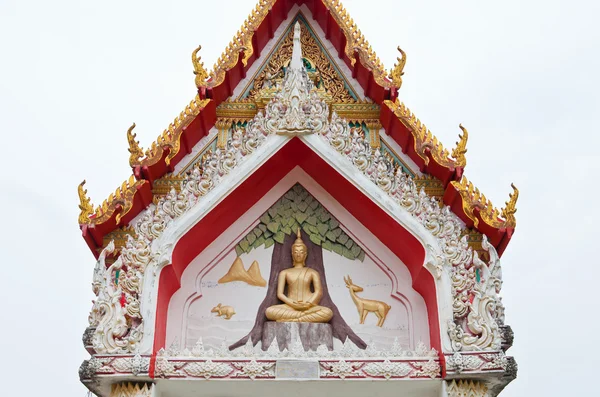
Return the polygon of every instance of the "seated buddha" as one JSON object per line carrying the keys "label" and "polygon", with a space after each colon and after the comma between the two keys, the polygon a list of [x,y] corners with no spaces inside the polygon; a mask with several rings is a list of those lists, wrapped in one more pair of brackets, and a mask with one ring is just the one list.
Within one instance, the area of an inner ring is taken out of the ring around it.
{"label": "seated buddha", "polygon": [[[277,297],[284,303],[266,308],[266,316],[270,321],[285,322],[327,323],[333,316],[333,311],[326,307],[318,305],[323,294],[322,286],[319,273],[315,270],[306,267],[307,248],[301,238],[300,229],[297,230],[297,238],[291,248],[293,263],[293,267],[281,271],[278,276],[277,287]],[[287,295],[284,293],[287,285]]]}

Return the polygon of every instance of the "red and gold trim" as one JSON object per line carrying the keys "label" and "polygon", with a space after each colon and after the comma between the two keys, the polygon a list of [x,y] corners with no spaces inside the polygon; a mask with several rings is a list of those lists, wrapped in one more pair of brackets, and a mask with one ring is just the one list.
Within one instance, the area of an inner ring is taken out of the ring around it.
{"label": "red and gold trim", "polygon": [[[118,193],[111,195],[96,212],[90,211],[91,204],[80,197],[81,214],[79,220],[89,245],[95,249],[102,241],[102,237],[135,216],[151,202],[154,182],[168,174],[217,122],[217,107],[226,101],[270,40],[293,6],[305,4],[343,61],[352,70],[352,75],[364,89],[365,95],[381,107],[379,118],[382,126],[423,172],[439,179],[445,189],[444,201],[492,241],[507,243],[514,228],[514,203],[506,207],[501,214],[505,220],[498,220],[498,211],[468,197],[468,189],[460,184],[466,162],[467,132],[464,128],[455,149],[450,153],[397,97],[406,58],[405,53],[388,75],[381,62],[338,0],[260,0],[210,73],[206,72],[199,60],[197,48],[192,56],[198,89],[198,95],[160,136],[143,155],[130,129],[128,137],[133,175],[138,182],[117,189]],[[502,248],[494,243],[501,253]]]}

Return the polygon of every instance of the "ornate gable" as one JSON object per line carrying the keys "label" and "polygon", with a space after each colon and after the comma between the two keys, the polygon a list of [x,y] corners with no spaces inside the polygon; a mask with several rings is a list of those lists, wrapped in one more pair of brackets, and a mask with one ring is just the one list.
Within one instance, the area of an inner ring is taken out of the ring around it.
{"label": "ornate gable", "polygon": [[303,60],[307,69],[309,76],[317,88],[322,88],[330,103],[356,102],[359,96],[348,83],[342,73],[332,60],[331,54],[329,54],[302,14],[300,13],[290,24],[279,40],[275,47],[264,61],[258,71],[251,77],[247,86],[238,97],[237,100],[242,100],[261,103],[261,98],[269,95],[265,90],[273,89],[282,80],[291,59],[293,44],[293,31],[292,27],[296,21],[300,21],[303,27],[301,37],[303,52]]}
{"label": "ornate gable", "polygon": [[[467,135],[466,128],[451,156],[410,112],[393,98],[400,83],[402,59],[386,80],[358,43],[349,59],[353,76],[345,76],[326,49],[337,45],[323,46],[308,23],[312,17],[321,25],[323,6],[342,31],[349,26],[340,7],[325,0],[287,8],[284,1],[257,10],[251,19],[255,35],[247,25],[236,43],[241,64],[228,57],[209,75],[200,64],[195,50],[193,57],[201,107],[190,108],[143,158],[131,128],[128,132],[134,177],[95,212],[80,184],[81,222],[86,241],[99,252],[93,285],[96,296],[84,342],[94,358],[82,366],[83,382],[92,382],[97,373],[130,375],[134,361],[146,363],[148,378],[278,378],[273,369],[280,358],[314,358],[316,369],[310,379],[340,378],[431,379],[467,373],[477,377],[489,372],[491,385],[506,385],[511,360],[504,353],[510,346],[510,327],[504,326],[504,309],[499,295],[502,282],[498,250],[505,247],[512,233],[517,190],[501,213],[462,176]],[[362,101],[350,79],[361,80],[358,60],[388,92],[388,99],[377,101],[367,95]],[[258,34],[264,20],[271,35],[269,54],[260,55]],[[235,344],[214,345],[223,330],[248,333]],[[273,37],[275,12],[288,19],[279,37]],[[229,100],[219,99],[221,83],[228,87]],[[132,362],[119,366],[114,355],[131,357]],[[373,329],[364,328],[366,318],[373,318]],[[243,69],[256,60],[255,69]],[[229,73],[239,67],[237,78]]]}
{"label": "ornate gable", "polygon": [[[436,187],[436,192],[468,226],[487,236],[501,254],[511,238],[516,222],[514,217],[517,193],[512,194],[506,208],[498,211],[463,175],[468,132],[464,129],[456,148],[451,151],[446,150],[427,128],[396,98],[406,57],[405,53],[389,74],[384,73],[381,64],[338,1],[307,2],[299,7],[285,1],[261,1],[211,73],[202,68],[197,49],[193,57],[199,94],[146,152],[137,143],[131,127],[127,133],[133,176],[97,208],[89,203],[82,187],[79,194],[82,200],[80,222],[86,241],[96,255],[102,250],[104,237],[115,229],[128,224],[139,212],[153,201],[152,194],[163,194],[173,185],[178,173],[170,174],[173,170],[189,169],[198,158],[191,160],[188,153],[206,152],[209,148],[224,147],[233,127],[240,128],[258,112],[273,95],[272,85],[279,79],[290,52],[290,21],[299,19],[306,28],[302,38],[307,54],[305,58],[311,78],[317,80],[317,87],[332,110],[350,122],[369,138],[371,147],[382,147],[405,171],[420,178],[417,183]],[[213,127],[222,132],[207,145],[206,138]],[[242,91],[233,97],[234,81],[248,81],[236,91]],[[277,23],[285,24],[284,33],[275,38]],[[328,38],[322,39],[314,32],[317,25]],[[366,98],[374,102],[363,102],[362,95],[355,87],[361,87]],[[266,56],[260,54],[264,47],[272,48]],[[432,178],[430,182],[422,182],[421,174]],[[341,72],[341,66],[349,69],[350,77]],[[332,59],[340,56],[343,62],[340,66]],[[252,68],[257,69],[252,75],[246,75]],[[241,54],[238,60],[234,55],[237,50]],[[260,62],[260,69],[252,65]],[[329,52],[336,51],[337,57]],[[356,82],[350,85],[348,79]],[[257,99],[260,90],[262,97]],[[219,93],[225,89],[227,94]]]}

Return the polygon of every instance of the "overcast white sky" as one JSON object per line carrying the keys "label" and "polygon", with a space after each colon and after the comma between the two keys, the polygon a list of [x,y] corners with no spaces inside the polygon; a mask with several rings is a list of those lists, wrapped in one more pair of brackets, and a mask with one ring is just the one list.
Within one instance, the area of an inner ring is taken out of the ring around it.
{"label": "overcast white sky", "polygon": [[[395,61],[397,44],[409,54],[400,97],[449,148],[455,144],[461,121],[469,130],[467,175],[499,208],[508,197],[511,181],[520,188],[516,234],[502,259],[507,323],[515,330],[515,343],[510,352],[519,363],[519,377],[502,393],[504,397],[590,395],[598,373],[598,278],[600,274],[597,248],[599,176],[600,30],[597,25],[600,1],[507,0],[499,1],[348,1],[343,2],[388,69]],[[2,395],[82,397],[87,391],[78,381],[77,369],[87,354],[80,343],[93,297],[90,285],[95,260],[79,234],[76,185],[85,178],[93,203],[101,203],[130,173],[125,132],[134,120],[142,146],[147,147],[196,94],[189,54],[200,43],[206,66],[212,65],[256,3],[252,0],[204,1],[32,1],[0,0],[0,130],[3,146],[0,203],[2,209],[0,297],[0,326]]]}

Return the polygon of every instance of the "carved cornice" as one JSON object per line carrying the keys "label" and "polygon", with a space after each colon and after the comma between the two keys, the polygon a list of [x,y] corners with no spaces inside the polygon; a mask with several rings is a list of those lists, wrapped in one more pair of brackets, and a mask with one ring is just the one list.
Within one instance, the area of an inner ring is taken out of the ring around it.
{"label": "carved cornice", "polygon": [[[514,192],[509,195],[509,201],[506,202],[506,206],[499,211],[493,205],[489,199],[487,199],[464,175],[460,181],[452,181],[451,183],[460,195],[462,199],[462,208],[466,216],[473,221],[475,228],[479,227],[479,219],[476,215],[476,210],[484,223],[494,228],[512,228],[516,227],[516,220],[514,216],[516,209],[516,204],[518,197],[518,189],[511,183]],[[501,219],[500,216],[505,216],[505,219]]]}
{"label": "carved cornice", "polygon": [[321,379],[344,379],[348,378],[385,380],[392,379],[433,379],[441,377],[441,370],[437,351],[428,349],[421,342],[415,351],[403,351],[396,339],[392,348],[380,352],[369,346],[365,351],[360,349],[348,340],[340,351],[331,351],[323,345],[315,351],[305,351],[300,340],[296,340],[290,350],[286,349],[280,351],[276,342],[271,344],[268,350],[264,351],[258,346],[252,346],[252,341],[231,352],[224,343],[218,350],[205,349],[201,338],[193,348],[180,351],[177,346],[171,346],[168,350],[162,349],[157,354],[155,376],[163,378],[222,378],[276,379],[275,364],[278,359],[312,359],[319,362]]}
{"label": "carved cornice", "polygon": [[158,352],[157,357],[180,360],[193,358],[202,359],[227,359],[252,358],[261,360],[272,359],[299,358],[298,359],[316,358],[330,361],[337,358],[342,358],[351,360],[374,358],[383,358],[393,360],[421,360],[438,359],[440,354],[434,349],[430,349],[422,342],[417,343],[414,351],[403,350],[398,338],[394,339],[392,346],[382,350],[378,350],[372,345],[368,345],[366,349],[360,349],[352,342],[348,340],[343,343],[341,348],[337,350],[329,350],[325,345],[321,345],[315,350],[306,351],[299,339],[292,341],[290,349],[285,348],[281,351],[276,339],[271,343],[266,351],[262,349],[261,345],[255,345],[250,340],[244,345],[233,350],[229,349],[227,343],[223,342],[219,348],[214,349],[205,347],[201,336],[192,349],[181,348],[177,340],[167,349],[162,349]]}
{"label": "carved cornice", "polygon": [[216,108],[216,112],[217,118],[229,119],[233,121],[248,121],[254,118],[258,112],[258,108],[256,104],[252,102],[246,101],[227,101],[222,103]]}
{"label": "carved cornice", "polygon": [[380,107],[377,103],[363,102],[358,102],[354,103],[331,103],[331,111],[337,113],[338,116],[346,119],[351,122],[356,121],[379,120],[380,116]]}
{"label": "carved cornice", "polygon": [[81,365],[79,371],[81,381],[88,381],[99,376],[113,375],[146,376],[148,375],[150,360],[150,356],[134,355],[94,355],[89,360],[85,360]]}
{"label": "carved cornice", "polygon": [[464,375],[473,373],[498,372],[503,372],[507,370],[509,361],[508,358],[503,351],[499,351],[495,352],[457,352],[453,354],[445,354],[446,366],[447,374],[451,376],[460,375]]}

